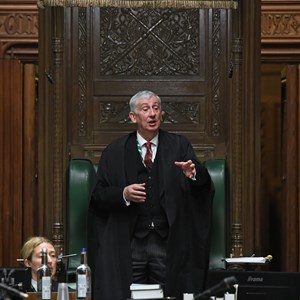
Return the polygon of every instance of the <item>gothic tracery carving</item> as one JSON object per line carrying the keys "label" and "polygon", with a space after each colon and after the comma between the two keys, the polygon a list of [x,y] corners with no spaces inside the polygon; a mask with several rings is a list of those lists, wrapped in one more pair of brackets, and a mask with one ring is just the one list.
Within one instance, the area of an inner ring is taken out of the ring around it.
{"label": "gothic tracery carving", "polygon": [[79,92],[78,123],[78,134],[81,138],[87,135],[87,76],[86,72],[87,70],[87,30],[86,26],[87,22],[86,11],[84,8],[79,8],[79,31],[78,35],[79,35],[78,39],[79,43],[78,53],[79,71],[78,76],[79,74],[78,83]]}
{"label": "gothic tracery carving", "polygon": [[[198,101],[193,102],[163,102],[162,110],[164,111],[164,123],[175,124],[199,124],[200,120],[200,105]],[[99,119],[98,124],[130,123],[130,120],[128,116],[129,108],[128,103],[113,101],[115,102],[105,101],[101,101],[99,111]]]}
{"label": "gothic tracery carving", "polygon": [[128,75],[132,76],[187,75],[197,75],[199,71],[199,17],[197,9],[186,10],[156,9],[112,9],[103,9],[101,14],[100,35],[100,44],[99,71],[99,75]]}
{"label": "gothic tracery carving", "polygon": [[213,28],[212,33],[212,41],[213,39],[212,48],[213,53],[212,76],[212,111],[211,115],[212,121],[211,128],[212,126],[212,136],[220,136],[220,131],[221,127],[220,120],[221,116],[220,105],[220,87],[221,61],[220,57],[221,55],[220,22],[220,10],[215,10],[213,16],[213,20],[212,24]]}

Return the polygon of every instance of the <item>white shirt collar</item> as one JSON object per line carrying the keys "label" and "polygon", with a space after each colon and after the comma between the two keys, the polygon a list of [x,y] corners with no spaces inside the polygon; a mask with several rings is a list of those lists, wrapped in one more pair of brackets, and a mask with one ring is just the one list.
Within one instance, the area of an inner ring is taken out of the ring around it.
{"label": "white shirt collar", "polygon": [[31,279],[31,284],[33,288],[37,291],[37,281],[33,279]]}
{"label": "white shirt collar", "polygon": [[[145,140],[137,131],[137,140],[140,146],[142,146],[148,141],[146,140]],[[150,142],[157,147],[158,145],[158,133]]]}

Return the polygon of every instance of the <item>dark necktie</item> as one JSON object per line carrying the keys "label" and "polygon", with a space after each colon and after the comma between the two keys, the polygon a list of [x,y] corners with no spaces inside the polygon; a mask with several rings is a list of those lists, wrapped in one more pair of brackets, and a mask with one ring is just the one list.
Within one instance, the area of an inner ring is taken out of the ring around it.
{"label": "dark necktie", "polygon": [[152,157],[151,142],[146,142],[145,144],[147,149],[144,159],[144,163],[148,170],[150,171],[152,168],[153,163],[152,161]]}

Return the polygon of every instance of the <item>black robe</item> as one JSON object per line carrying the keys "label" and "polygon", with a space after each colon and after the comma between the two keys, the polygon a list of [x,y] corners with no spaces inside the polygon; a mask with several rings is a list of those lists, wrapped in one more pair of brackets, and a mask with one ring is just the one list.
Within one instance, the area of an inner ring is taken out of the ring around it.
{"label": "black robe", "polygon": [[[212,182],[207,170],[197,159],[191,145],[185,137],[160,130],[157,153],[160,157],[159,173],[160,203],[166,213],[169,225],[168,247],[167,254],[167,271],[165,289],[165,296],[173,296],[180,300],[184,292],[197,293],[202,291],[208,264],[210,242],[212,198],[214,190]],[[96,184],[92,192],[89,210],[90,215],[89,238],[89,249],[93,278],[93,300],[124,300],[130,298],[130,292],[129,287],[132,282],[130,242],[137,215],[136,202],[126,206],[123,197],[123,188],[130,184],[137,183],[136,131],[126,136],[122,137],[111,144],[103,151],[98,167]],[[175,161],[186,161],[190,159],[196,164],[196,181],[186,178],[181,169],[174,164]]]}
{"label": "black robe", "polygon": [[[25,292],[36,292],[35,288],[33,287],[31,282],[32,278],[31,271],[32,273],[31,268],[28,268],[26,272],[25,279],[23,283],[23,288],[21,289]],[[51,284],[51,291],[53,292],[57,292],[58,286],[58,282],[54,279],[52,279]]]}

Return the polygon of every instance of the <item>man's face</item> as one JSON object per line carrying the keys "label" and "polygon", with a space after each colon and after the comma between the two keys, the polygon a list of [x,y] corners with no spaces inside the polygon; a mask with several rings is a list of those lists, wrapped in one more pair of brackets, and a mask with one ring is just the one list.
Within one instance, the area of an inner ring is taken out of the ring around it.
{"label": "man's face", "polygon": [[129,115],[132,122],[137,124],[137,129],[140,134],[145,138],[145,136],[149,136],[149,133],[153,138],[160,128],[162,114],[161,109],[161,105],[159,101],[156,97],[152,97],[149,99],[141,99],[137,101],[136,113],[132,112],[131,111]]}
{"label": "man's face", "polygon": [[53,246],[51,244],[47,243],[42,243],[34,249],[31,259],[32,260],[26,260],[25,262],[26,266],[31,267],[32,278],[37,281],[37,271],[40,266],[41,266],[42,258],[42,253],[41,255],[42,248],[47,248],[48,258],[48,266],[49,266],[51,270],[52,276],[54,276],[56,272],[57,260],[55,250]]}

